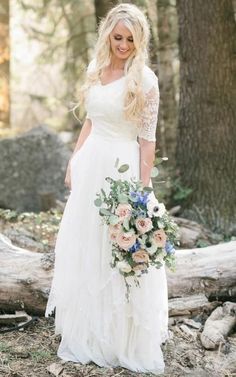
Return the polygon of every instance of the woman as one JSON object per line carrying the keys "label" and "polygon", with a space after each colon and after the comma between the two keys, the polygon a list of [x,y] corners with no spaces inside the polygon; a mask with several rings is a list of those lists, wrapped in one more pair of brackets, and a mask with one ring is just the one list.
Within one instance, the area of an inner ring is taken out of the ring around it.
{"label": "woman", "polygon": [[96,192],[107,188],[105,177],[110,176],[116,178],[121,176],[115,167],[115,161],[119,158],[120,164],[127,163],[131,167],[121,178],[128,179],[132,177],[141,179],[144,186],[151,185],[150,174],[153,164],[155,149],[155,135],[159,102],[158,80],[153,71],[146,65],[149,36],[149,28],[145,16],[135,5],[121,4],[111,9],[100,25],[94,58],[88,66],[86,81],[81,91],[87,112],[87,116],[68,166],[65,182],[72,189],[64,211],[57,239],[54,277],[45,315],[48,316],[56,307],[55,324],[55,332],[62,335],[57,354],[61,359],[84,363],[92,361],[102,367],[121,366],[133,371],[144,372],[163,373],[164,363],[160,345],[168,338],[168,309],[166,277],[164,266],[158,270],[154,267],[140,279],[140,287],[131,286],[129,304],[125,296],[126,289],[123,277],[117,270],[110,267],[111,247],[106,226],[102,222],[94,203]]}

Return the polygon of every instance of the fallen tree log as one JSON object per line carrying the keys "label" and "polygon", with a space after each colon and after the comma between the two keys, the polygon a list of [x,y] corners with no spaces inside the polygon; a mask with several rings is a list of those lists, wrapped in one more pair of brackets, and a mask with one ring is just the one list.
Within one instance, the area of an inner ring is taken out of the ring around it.
{"label": "fallen tree log", "polygon": [[[178,308],[170,306],[170,315],[181,315],[181,302],[183,303],[182,314],[186,311],[196,314],[196,298],[192,297],[201,293],[207,297],[210,301],[234,301],[236,297],[236,241],[229,242],[208,247],[188,250],[179,250],[176,252],[177,260],[177,267],[175,273],[167,271],[169,298],[172,299],[183,298],[189,296],[194,298],[192,299],[179,300]],[[23,309],[30,314],[44,315],[44,312],[53,274],[54,255],[33,252],[14,246],[7,237],[0,235],[0,310],[8,312],[12,312]],[[205,305],[204,303],[199,306],[199,310]]]}
{"label": "fallen tree log", "polygon": [[169,294],[169,298],[183,297],[201,293],[205,294],[209,301],[235,301],[236,297],[236,241],[226,242],[215,245],[201,248],[178,250],[176,254],[177,258],[176,268],[176,272],[167,271]]}
{"label": "fallen tree log", "polygon": [[0,234],[0,311],[12,312],[24,309],[27,313],[38,314],[42,314],[44,311],[49,289],[51,282],[53,269],[53,256],[49,254],[38,253],[30,251],[14,246],[8,238]]}

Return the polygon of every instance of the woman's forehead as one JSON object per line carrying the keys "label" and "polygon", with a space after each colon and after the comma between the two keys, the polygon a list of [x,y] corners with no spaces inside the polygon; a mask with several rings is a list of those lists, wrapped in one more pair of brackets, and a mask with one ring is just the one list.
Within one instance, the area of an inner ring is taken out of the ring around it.
{"label": "woman's forehead", "polygon": [[131,32],[128,28],[128,26],[127,28],[122,20],[120,20],[120,22],[119,20],[113,29],[112,32],[113,34],[117,34],[127,37],[132,37],[132,33]]}

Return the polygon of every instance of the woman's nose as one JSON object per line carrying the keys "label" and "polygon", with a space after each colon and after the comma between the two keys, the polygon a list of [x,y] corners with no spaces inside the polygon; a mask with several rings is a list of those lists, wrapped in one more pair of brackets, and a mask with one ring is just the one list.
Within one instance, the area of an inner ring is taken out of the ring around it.
{"label": "woman's nose", "polygon": [[127,46],[127,41],[126,40],[122,40],[120,46],[121,48],[125,50],[126,49],[128,45]]}

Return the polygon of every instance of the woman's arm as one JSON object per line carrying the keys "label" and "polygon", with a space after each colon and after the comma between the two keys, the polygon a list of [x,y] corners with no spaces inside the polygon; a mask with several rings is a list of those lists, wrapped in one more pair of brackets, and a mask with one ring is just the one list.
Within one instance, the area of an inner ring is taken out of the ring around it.
{"label": "woman's arm", "polygon": [[92,124],[91,120],[87,118],[84,123],[81,130],[75,147],[72,155],[68,163],[65,179],[65,184],[70,190],[71,188],[71,179],[70,162],[75,153],[79,150],[89,135],[91,131]]}
{"label": "woman's arm", "polygon": [[142,138],[139,138],[140,150],[140,178],[142,182],[144,187],[149,185],[150,180],[151,176],[151,171],[154,164],[155,156],[155,146],[156,142],[148,141]]}

